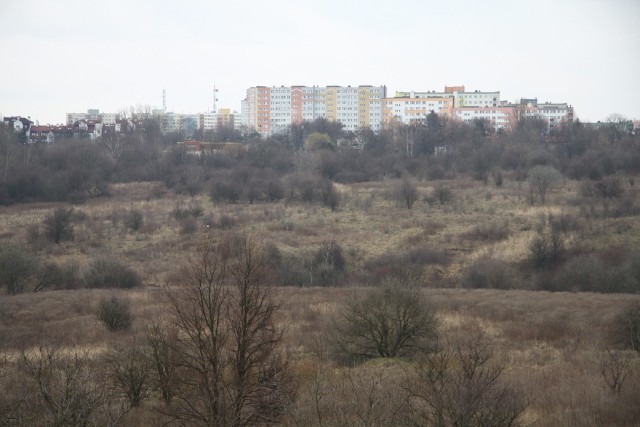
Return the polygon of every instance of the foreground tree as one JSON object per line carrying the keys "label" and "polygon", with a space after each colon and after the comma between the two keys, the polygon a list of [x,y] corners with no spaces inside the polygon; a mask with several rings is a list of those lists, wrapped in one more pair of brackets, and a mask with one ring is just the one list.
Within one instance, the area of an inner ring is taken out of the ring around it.
{"label": "foreground tree", "polygon": [[37,350],[22,351],[19,357],[19,367],[28,385],[25,402],[28,402],[25,415],[18,424],[59,426],[117,425],[127,409],[116,396],[110,395],[100,382],[97,370],[90,357],[74,349],[66,350],[59,346],[47,346],[41,345]]}
{"label": "foreground tree", "polygon": [[448,426],[500,426],[504,427],[520,425],[519,419],[527,404],[517,391],[502,379],[503,367],[493,362],[493,351],[489,341],[481,334],[456,343],[452,344],[431,355],[417,367],[416,376],[409,379],[406,386],[409,397],[408,401],[411,408],[406,415],[408,424],[413,425]]}
{"label": "foreground tree", "polygon": [[274,322],[279,305],[272,298],[262,243],[250,237],[244,236],[216,244],[210,241],[206,242],[199,256],[188,260],[182,268],[168,294],[174,316],[174,325],[177,335],[173,351],[177,360],[177,384],[173,401],[169,408],[169,415],[183,422],[211,425],[239,426],[278,423],[295,393],[286,361],[280,354],[281,333]]}

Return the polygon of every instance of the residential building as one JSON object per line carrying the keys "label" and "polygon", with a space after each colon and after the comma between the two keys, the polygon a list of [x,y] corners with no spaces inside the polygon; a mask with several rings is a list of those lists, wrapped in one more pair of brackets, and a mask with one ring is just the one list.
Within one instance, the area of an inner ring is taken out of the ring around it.
{"label": "residential building", "polygon": [[514,128],[515,119],[514,108],[509,106],[501,106],[497,107],[466,107],[454,108],[453,111],[452,117],[466,123],[471,124],[476,120],[484,120],[490,123],[496,131],[508,131]]}
{"label": "residential building", "polygon": [[9,116],[2,118],[5,125],[12,127],[14,131],[18,134],[20,139],[23,143],[28,141],[28,134],[29,130],[33,123],[29,118],[18,116]]}
{"label": "residential building", "polygon": [[84,121],[89,120],[98,121],[106,125],[114,125],[119,118],[119,115],[115,113],[100,113],[98,109],[88,109],[86,113],[66,113],[66,125],[72,125],[80,121]]}
{"label": "residential building", "polygon": [[386,126],[395,123],[400,123],[409,124],[424,121],[428,115],[432,112],[442,116],[451,117],[453,108],[453,97],[398,97],[394,98],[385,98],[382,103],[383,111],[382,121]]}
{"label": "residential building", "polygon": [[500,91],[485,92],[477,90],[470,92],[465,91],[465,85],[460,86],[445,86],[444,92],[429,91],[427,92],[396,92],[396,97],[405,98],[436,98],[449,97],[453,98],[453,108],[470,107],[497,107],[500,103]]}
{"label": "residential building", "polygon": [[563,124],[573,122],[574,115],[573,111],[573,107],[565,103],[552,103],[546,102],[542,104],[527,105],[524,111],[526,117],[534,117],[544,119],[547,123],[547,132],[558,128]]}
{"label": "residential building", "polygon": [[209,131],[217,129],[221,127],[230,127],[238,130],[241,125],[241,121],[237,112],[227,108],[221,108],[216,112],[199,113],[197,116],[198,118],[197,127],[205,131]]}
{"label": "residential building", "polygon": [[362,127],[369,127],[374,130],[379,130],[382,122],[382,101],[386,96],[386,86],[362,86],[328,86],[324,87],[314,86],[285,86],[275,87],[258,86],[247,89],[246,99],[242,103],[242,111],[243,125],[266,135],[283,132],[289,125],[322,118],[342,123],[346,131],[354,131]]}

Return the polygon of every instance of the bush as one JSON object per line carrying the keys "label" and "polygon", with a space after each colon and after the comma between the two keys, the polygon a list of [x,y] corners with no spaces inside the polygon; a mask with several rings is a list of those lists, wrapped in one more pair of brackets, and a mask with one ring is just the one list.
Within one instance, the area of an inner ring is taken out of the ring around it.
{"label": "bush", "polygon": [[640,303],[635,303],[623,312],[616,318],[615,325],[616,337],[620,345],[621,345],[625,348],[640,352]]}
{"label": "bush", "polygon": [[127,228],[132,231],[137,231],[143,226],[144,218],[142,212],[136,209],[131,209],[133,210],[128,211],[125,216],[124,223]]}
{"label": "bush", "polygon": [[92,262],[87,273],[84,278],[85,285],[89,288],[132,288],[140,285],[140,280],[135,272],[115,259],[108,257],[101,257]]}
{"label": "bush", "polygon": [[363,269],[366,273],[363,279],[371,284],[380,284],[388,280],[397,280],[405,283],[410,282],[414,284],[418,283],[422,277],[424,268],[430,265],[445,265],[449,263],[451,258],[448,253],[440,249],[434,249],[426,247],[417,247],[403,253],[387,253],[366,261]]}
{"label": "bush", "polygon": [[372,291],[365,297],[348,301],[342,310],[337,326],[336,341],[343,353],[349,356],[359,358],[396,357],[411,356],[417,353],[423,354],[432,350],[437,336],[437,322],[435,311],[418,290],[396,284]]}
{"label": "bush", "polygon": [[230,180],[217,182],[213,187],[210,193],[211,199],[216,202],[224,201],[230,203],[237,203],[242,195],[243,190],[241,184]]}
{"label": "bush", "polygon": [[491,343],[481,334],[450,345],[431,355],[417,366],[416,378],[411,378],[406,388],[412,398],[409,403],[411,409],[406,412],[407,425],[468,426],[483,426],[506,427],[520,425],[519,419],[526,408],[526,401],[515,387],[501,379],[505,366],[494,362],[494,353]]}
{"label": "bush", "polygon": [[486,256],[484,256],[475,261],[466,271],[462,279],[462,286],[468,288],[482,288],[505,289],[515,288],[514,281],[515,271],[507,262]]}
{"label": "bush", "polygon": [[346,261],[341,246],[334,241],[324,241],[315,254],[313,261],[313,273],[314,285],[326,286],[327,285],[337,285],[339,281],[343,276],[346,264]]}
{"label": "bush", "polygon": [[56,209],[44,219],[45,235],[49,240],[58,245],[61,241],[73,240],[74,235],[73,224],[74,212],[73,208],[66,209],[62,207]]}
{"label": "bush", "polygon": [[82,281],[79,273],[80,271],[79,265],[76,262],[72,261],[61,265],[53,264],[48,264],[43,267],[38,274],[38,280],[34,287],[33,292],[36,292],[47,289],[53,289],[57,290],[62,289],[79,289],[82,285]]}
{"label": "bush", "polygon": [[121,300],[114,296],[110,298],[104,298],[99,301],[96,313],[96,317],[100,321],[111,331],[122,330],[130,328],[133,320],[128,301]]}
{"label": "bush", "polygon": [[17,247],[11,246],[0,247],[0,286],[6,286],[8,293],[14,295],[23,291],[27,285],[28,282],[35,272],[37,267],[36,259],[28,253]]}
{"label": "bush", "polygon": [[558,170],[551,166],[542,165],[532,167],[528,174],[528,181],[532,192],[535,191],[540,195],[541,201],[544,205],[547,193],[553,190],[553,189],[562,178],[562,176]]}
{"label": "bush", "polygon": [[441,205],[443,205],[447,202],[451,201],[453,198],[453,193],[451,189],[445,186],[441,185],[438,186],[434,188],[433,197],[437,200],[438,200]]}
{"label": "bush", "polygon": [[179,221],[180,229],[180,234],[193,234],[197,229],[197,222],[194,217],[188,216]]}
{"label": "bush", "polygon": [[549,235],[540,232],[530,243],[529,248],[530,258],[534,266],[541,269],[546,268],[558,262],[564,250],[560,234],[552,231]]}
{"label": "bush", "polygon": [[139,406],[142,402],[149,394],[151,375],[151,366],[148,353],[145,347],[135,346],[120,346],[113,349],[105,356],[110,385],[115,389],[117,395],[124,397],[132,407]]}
{"label": "bush", "polygon": [[409,210],[413,207],[414,203],[419,199],[419,193],[417,187],[413,181],[405,177],[398,185],[395,190],[396,198],[402,203],[404,203]]}
{"label": "bush", "polygon": [[495,221],[477,224],[472,230],[464,234],[464,237],[469,239],[492,242],[506,240],[509,236],[509,225],[507,221],[501,224]]}

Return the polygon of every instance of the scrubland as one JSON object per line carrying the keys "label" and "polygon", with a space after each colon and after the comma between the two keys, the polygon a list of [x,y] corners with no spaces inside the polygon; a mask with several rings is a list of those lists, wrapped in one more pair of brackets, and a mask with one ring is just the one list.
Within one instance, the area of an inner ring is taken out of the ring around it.
{"label": "scrubland", "polygon": [[[424,123],[392,126],[380,132],[344,132],[339,124],[324,120],[292,126],[287,132],[267,139],[230,132],[243,141],[218,152],[193,154],[176,145],[185,135],[160,133],[160,125],[148,117],[134,134],[105,136],[99,141],[60,141],[50,145],[21,144],[12,130],[0,124],[0,387],[0,425],[162,425],[166,423],[223,425],[280,424],[300,426],[453,425],[628,426],[640,424],[640,207],[635,178],[640,171],[640,142],[622,121],[593,128],[577,122],[546,132],[547,123],[522,117],[510,133],[494,132],[486,121],[467,125],[432,114]],[[399,327],[400,321],[416,319],[423,323]],[[222,135],[203,135],[203,139],[222,141]]]}
{"label": "scrubland", "polygon": [[[135,270],[143,284],[133,289],[64,289],[0,297],[0,333],[5,393],[16,393],[14,373],[21,351],[31,351],[44,344],[58,344],[81,352],[98,364],[111,346],[144,342],[147,326],[170,316],[164,288],[181,263],[207,239],[218,240],[233,232],[250,233],[276,248],[282,260],[312,257],[328,240],[339,245],[344,256],[344,270],[321,287],[308,278],[284,271],[274,298],[282,304],[276,323],[284,330],[283,345],[296,378],[297,394],[282,422],[293,425],[387,425],[401,422],[398,413],[406,411],[404,387],[411,370],[412,361],[387,359],[347,365],[332,358],[331,328],[345,300],[368,293],[370,284],[405,276],[410,268],[421,273],[415,279],[425,297],[436,309],[440,340],[451,342],[481,333],[491,344],[494,360],[503,367],[501,381],[508,382],[527,404],[518,421],[527,425],[635,425],[640,418],[640,360],[634,352],[623,350],[616,334],[616,319],[625,308],[640,302],[640,296],[627,293],[555,292],[544,291],[543,273],[530,266],[530,242],[559,218],[573,224],[562,234],[563,250],[582,252],[595,248],[604,256],[622,258],[621,252],[637,249],[640,227],[635,217],[611,218],[584,218],[570,202],[576,195],[578,183],[567,179],[550,194],[545,205],[528,205],[522,183],[509,181],[498,187],[476,181],[454,180],[445,182],[455,196],[444,204],[418,201],[410,210],[391,195],[395,180],[338,186],[341,206],[335,212],[318,204],[287,201],[230,204],[213,202],[206,196],[187,197],[167,191],[158,196],[149,196],[161,183],[114,184],[109,198],[92,199],[74,208],[82,213],[74,224],[74,239],[57,244],[30,241],[29,228],[40,224],[57,204],[24,204],[1,208],[2,239],[16,245],[35,245],[43,263],[77,263],[79,271],[85,270],[93,258],[108,254]],[[95,318],[95,308],[100,298],[113,295],[129,301],[134,321],[130,330],[110,332]],[[510,265],[509,275],[498,279],[500,289],[475,289],[467,274],[478,261],[482,270]],[[154,409],[158,399],[151,396],[119,420],[127,425],[161,424],[166,419]],[[621,389],[612,390],[601,371],[615,350],[629,360]],[[124,225],[127,211],[141,211],[144,221],[136,232]],[[192,208],[198,212],[187,226],[175,211]],[[430,182],[420,182],[417,189],[424,195],[433,190]],[[301,268],[313,269],[312,263],[300,262]],[[499,266],[486,260],[501,260]]]}

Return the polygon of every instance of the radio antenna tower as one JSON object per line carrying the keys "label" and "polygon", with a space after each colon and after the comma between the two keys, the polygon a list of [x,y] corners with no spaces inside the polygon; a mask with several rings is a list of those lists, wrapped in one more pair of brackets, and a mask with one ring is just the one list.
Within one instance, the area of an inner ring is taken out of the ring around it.
{"label": "radio antenna tower", "polygon": [[216,103],[218,100],[217,95],[218,89],[216,89],[215,84],[214,82],[213,91],[213,113],[217,113],[217,108]]}
{"label": "radio antenna tower", "polygon": [[163,112],[167,113],[166,112],[166,89],[163,89],[162,103],[163,107]]}

